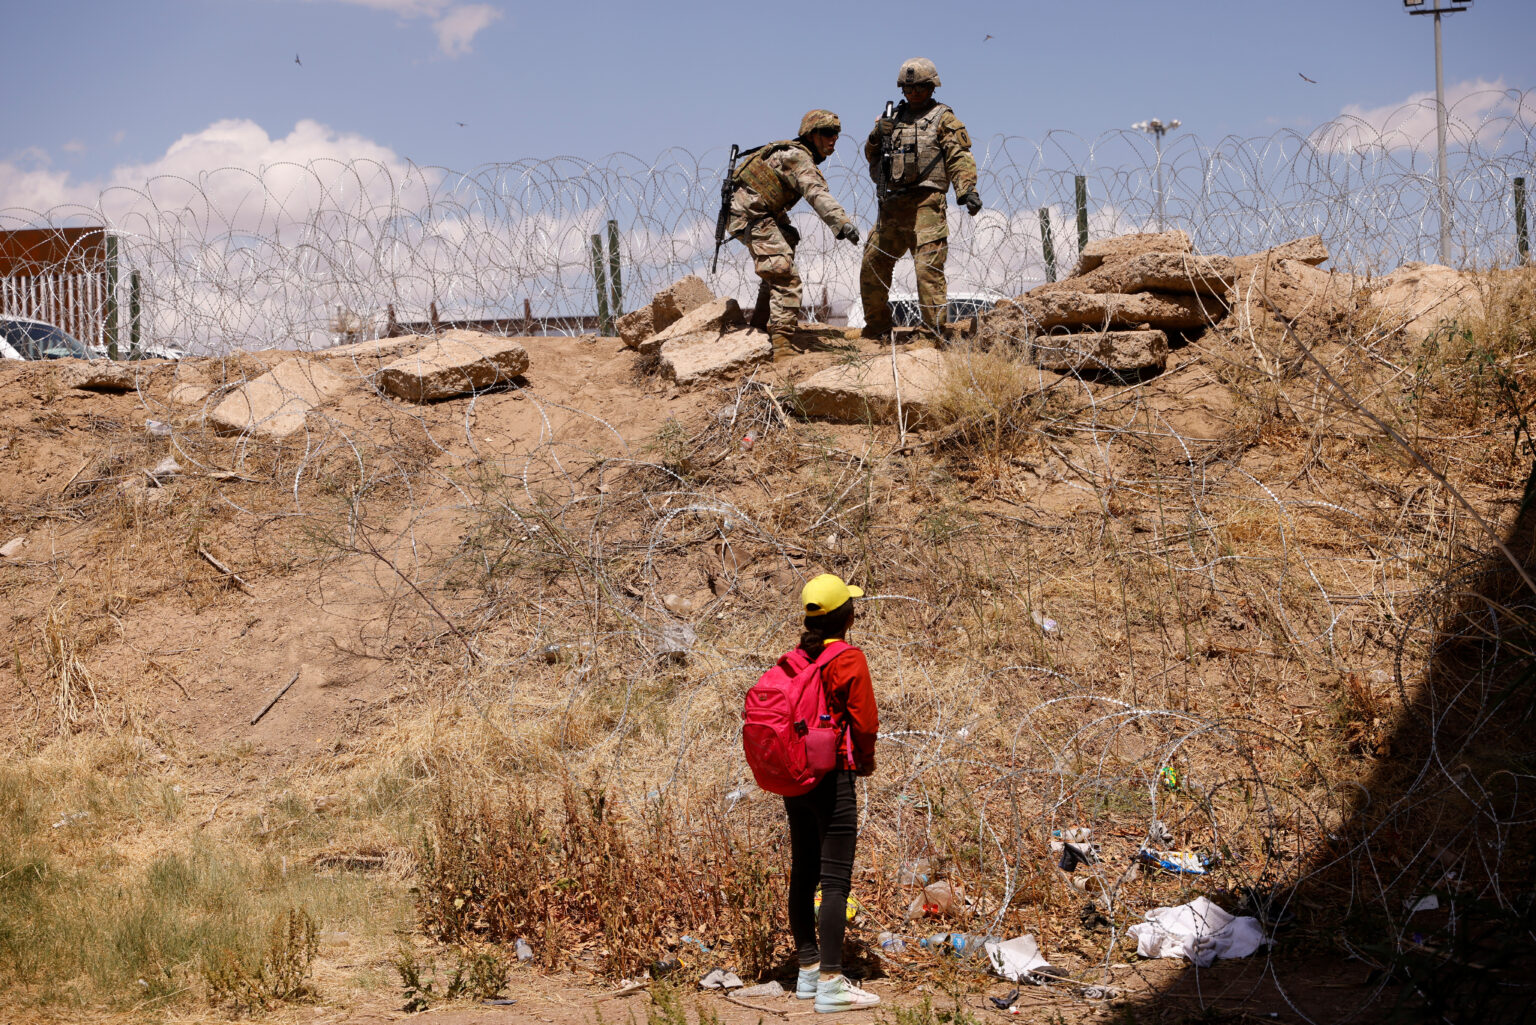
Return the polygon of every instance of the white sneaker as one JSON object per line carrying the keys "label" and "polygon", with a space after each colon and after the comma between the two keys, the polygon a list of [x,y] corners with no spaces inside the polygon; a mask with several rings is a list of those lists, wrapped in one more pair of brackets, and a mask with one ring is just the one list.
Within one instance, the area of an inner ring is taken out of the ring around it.
{"label": "white sneaker", "polygon": [[798,972],[796,991],[796,999],[807,1000],[814,999],[817,993],[819,974],[819,963],[800,968]]}
{"label": "white sneaker", "polygon": [[827,980],[818,980],[814,1008],[817,1013],[835,1013],[872,1008],[880,1003],[880,998],[875,994],[857,987],[843,975],[839,974]]}

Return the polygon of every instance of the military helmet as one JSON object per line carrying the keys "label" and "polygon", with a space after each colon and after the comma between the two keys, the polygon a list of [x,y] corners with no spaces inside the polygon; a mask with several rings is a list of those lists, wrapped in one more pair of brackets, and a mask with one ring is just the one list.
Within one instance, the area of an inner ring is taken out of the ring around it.
{"label": "military helmet", "polygon": [[932,61],[925,58],[919,57],[907,60],[902,64],[898,73],[897,83],[898,87],[902,87],[927,84],[936,87],[940,86],[941,82],[936,68]]}
{"label": "military helmet", "polygon": [[822,109],[808,111],[804,116],[800,124],[799,136],[804,136],[819,129],[830,129],[840,132],[841,128],[840,120],[836,114],[830,111]]}

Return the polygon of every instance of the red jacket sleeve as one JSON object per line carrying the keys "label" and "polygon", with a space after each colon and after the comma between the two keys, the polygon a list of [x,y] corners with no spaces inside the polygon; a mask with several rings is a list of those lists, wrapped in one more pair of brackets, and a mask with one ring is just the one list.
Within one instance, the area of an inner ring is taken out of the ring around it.
{"label": "red jacket sleeve", "polygon": [[828,702],[835,715],[848,724],[854,758],[854,768],[864,768],[873,755],[879,729],[879,721],[871,675],[864,653],[856,647],[837,654],[823,669],[823,680],[827,690]]}

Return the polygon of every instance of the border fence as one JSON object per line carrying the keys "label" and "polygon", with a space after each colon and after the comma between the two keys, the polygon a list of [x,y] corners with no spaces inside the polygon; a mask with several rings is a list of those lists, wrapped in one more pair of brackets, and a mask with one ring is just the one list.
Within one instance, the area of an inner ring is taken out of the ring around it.
{"label": "border fence", "polygon": [[[399,161],[356,160],[209,169],[194,178],[159,176],[134,188],[110,187],[92,202],[40,210],[0,207],[0,231],[103,225],[121,242],[122,282],[137,279],[145,340],[214,355],[240,348],[320,348],[340,340],[384,334],[390,322],[538,319],[541,331],[590,331],[596,314],[620,315],[598,307],[591,239],[615,221],[626,295],[636,304],[681,275],[700,273],[717,293],[750,300],[756,285],[740,245],[728,242],[718,274],[708,274],[724,149],[697,154],[674,148],[648,161],[626,153],[589,161],[570,157],[491,164],[465,172]],[[1369,273],[1436,256],[1439,229],[1432,103],[1405,107],[1379,123],[1346,116],[1306,132],[1287,130],[1263,138],[1169,136],[1159,160],[1143,134],[1125,129],[1090,138],[1055,131],[1038,140],[999,136],[976,148],[985,208],[974,220],[951,212],[950,291],[1014,296],[1047,279],[1049,264],[1068,270],[1077,255],[1079,201],[1087,200],[1089,237],[1149,229],[1155,222],[1160,180],[1168,225],[1188,230],[1200,252],[1242,252],[1321,233],[1339,269]],[[1450,175],[1454,251],[1463,266],[1509,265],[1527,255],[1523,183],[1536,172],[1536,94],[1512,91],[1471,95],[1451,109]],[[795,215],[805,239],[798,259],[811,301],[827,296],[833,309],[857,310],[858,249],[836,243],[803,207]],[[874,191],[853,133],[825,168],[834,194],[866,228],[875,217]],[[909,265],[898,272],[897,291],[913,288]],[[111,314],[126,317],[126,303],[113,294]]]}

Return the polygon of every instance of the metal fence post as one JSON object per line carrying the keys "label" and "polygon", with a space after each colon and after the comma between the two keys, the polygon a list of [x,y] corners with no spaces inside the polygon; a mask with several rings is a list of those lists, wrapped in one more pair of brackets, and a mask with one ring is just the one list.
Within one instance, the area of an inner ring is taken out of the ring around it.
{"label": "metal fence post", "polygon": [[1513,180],[1513,194],[1514,212],[1517,240],[1517,249],[1522,260],[1529,261],[1530,251],[1526,204],[1526,178],[1516,176]]}
{"label": "metal fence post", "polygon": [[133,270],[129,278],[129,310],[130,354],[136,357],[141,353],[141,276],[139,270]]}
{"label": "metal fence post", "polygon": [[1056,261],[1048,208],[1039,208],[1039,218],[1047,282],[1056,282]]}
{"label": "metal fence post", "polygon": [[1077,227],[1080,258],[1088,243],[1088,218],[1086,177],[1078,174],[1075,178],[1075,192],[1077,216]]}
{"label": "metal fence post", "polygon": [[608,300],[608,292],[605,277],[602,240],[598,233],[590,236],[591,252],[597,302],[598,332],[600,336],[611,336],[611,327]]}
{"label": "metal fence post", "polygon": [[115,360],[119,359],[118,340],[118,286],[119,282],[118,255],[118,238],[110,233],[105,236],[105,280],[104,333],[108,358]]}
{"label": "metal fence post", "polygon": [[623,315],[618,225],[616,220],[609,220],[607,224],[609,249],[609,274],[611,293],[611,317],[615,320]]}

